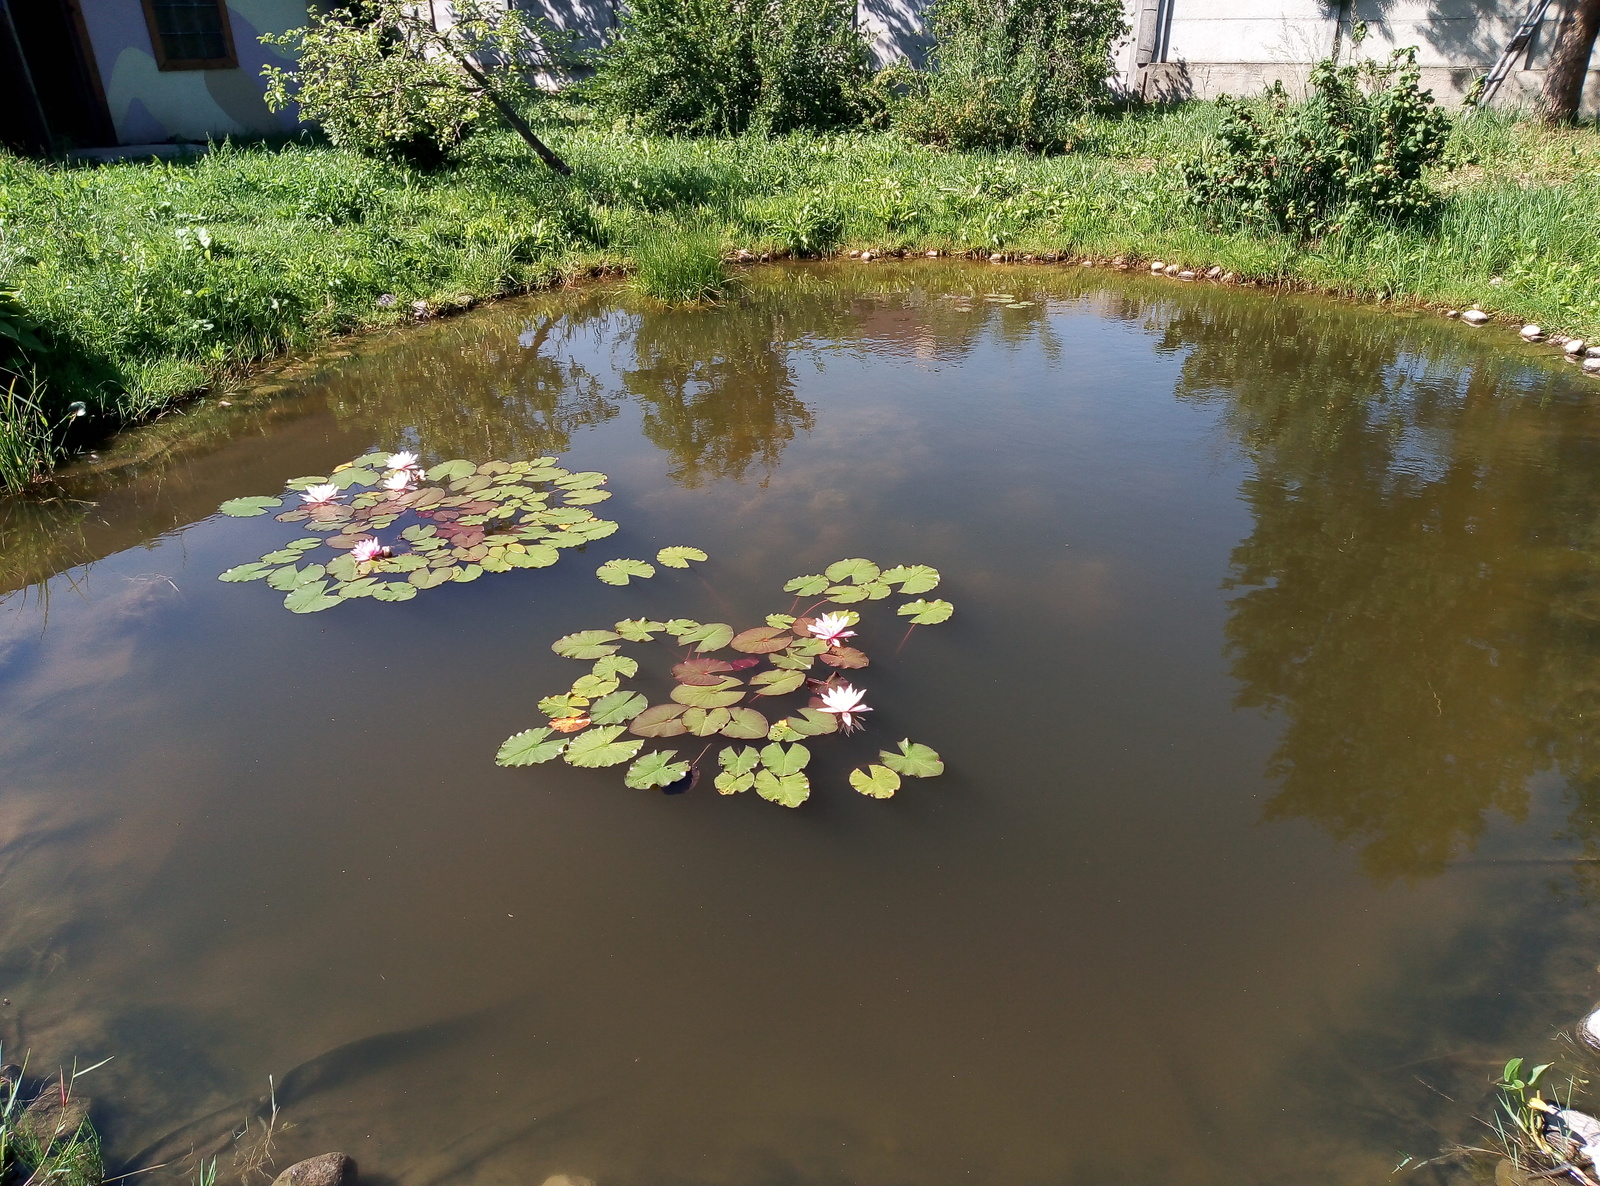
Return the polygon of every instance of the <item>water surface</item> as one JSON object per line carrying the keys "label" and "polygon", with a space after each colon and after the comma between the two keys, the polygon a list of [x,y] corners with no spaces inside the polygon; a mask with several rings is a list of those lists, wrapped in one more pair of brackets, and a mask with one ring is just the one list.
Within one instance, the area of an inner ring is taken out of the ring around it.
{"label": "water surface", "polygon": [[[724,308],[667,311],[605,289],[546,295],[380,339],[126,440],[44,500],[0,508],[0,878],[0,1038],[44,1061],[117,1059],[86,1082],[119,1169],[221,1154],[219,1181],[237,1181],[234,1136],[274,1075],[283,1112],[277,1162],[343,1147],[379,1182],[537,1183],[556,1171],[632,1183],[1369,1183],[1474,1131],[1494,1068],[1512,1053],[1538,1055],[1596,991],[1595,861],[1600,858],[1600,423],[1594,386],[1532,351],[1502,350],[1463,327],[1375,311],[1096,272],[923,264],[763,270]],[[754,798],[628,791],[616,770],[496,769],[493,751],[578,671],[547,648],[558,634],[641,615],[752,623],[788,605],[782,581],[847,555],[938,566],[958,616],[861,673],[874,698],[873,736],[935,744],[949,772],[875,803],[847,789],[848,764],[817,745],[811,803],[790,812]],[[619,533],[555,567],[295,617],[269,589],[214,578],[297,533],[268,518],[226,519],[214,507],[380,447],[481,460],[560,453],[569,467],[608,472]],[[711,553],[704,570],[615,589],[593,579],[599,561],[681,542]]]}

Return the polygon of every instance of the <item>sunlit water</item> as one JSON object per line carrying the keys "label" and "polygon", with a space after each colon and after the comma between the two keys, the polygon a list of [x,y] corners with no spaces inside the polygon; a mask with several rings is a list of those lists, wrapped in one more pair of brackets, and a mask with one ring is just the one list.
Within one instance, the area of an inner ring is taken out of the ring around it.
{"label": "sunlit water", "polygon": [[[220,1152],[219,1183],[237,1182],[234,1137],[274,1076],[281,1113],[276,1163],[340,1147],[379,1182],[525,1184],[562,1171],[612,1184],[1379,1183],[1398,1162],[1478,1134],[1496,1067],[1514,1053],[1544,1057],[1600,986],[1593,869],[1600,854],[1600,410],[1593,385],[1531,351],[1506,350],[1456,324],[1098,272],[920,265],[764,270],[726,307],[669,312],[608,291],[555,294],[380,339],[298,374],[285,390],[168,421],[117,446],[132,464],[69,478],[58,501],[5,507],[0,612],[0,1038],[45,1066],[117,1056],[87,1080],[115,1172],[166,1162],[162,1180]],[[818,744],[812,802],[792,812],[753,797],[627,791],[617,770],[496,769],[494,749],[581,669],[549,652],[555,636],[641,614],[759,624],[787,578],[852,555],[940,567],[953,621],[874,643],[872,735],[935,744],[949,771],[877,803],[848,789],[846,763]],[[216,504],[402,444],[436,457],[537,457],[608,473],[620,532],[556,566],[296,617],[264,586],[214,579],[288,538],[273,518],[224,519]],[[704,547],[709,564],[618,590],[595,581],[596,564],[670,544]]]}

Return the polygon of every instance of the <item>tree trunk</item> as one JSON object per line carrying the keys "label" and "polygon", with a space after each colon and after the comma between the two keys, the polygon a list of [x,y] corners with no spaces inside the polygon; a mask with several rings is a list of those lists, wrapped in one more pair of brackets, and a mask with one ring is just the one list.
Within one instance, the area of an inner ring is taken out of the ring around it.
{"label": "tree trunk", "polygon": [[[571,168],[556,153],[543,143],[511,105],[501,98],[483,72],[465,57],[458,57],[458,61],[466,70],[484,89],[489,99],[541,160],[550,168],[563,176],[571,174]],[[1595,4],[1600,4],[1600,0],[1593,0]]]}
{"label": "tree trunk", "polygon": [[1542,96],[1540,115],[1543,123],[1554,124],[1572,121],[1577,115],[1593,49],[1600,26],[1600,0],[1572,0],[1559,25],[1547,67]]}

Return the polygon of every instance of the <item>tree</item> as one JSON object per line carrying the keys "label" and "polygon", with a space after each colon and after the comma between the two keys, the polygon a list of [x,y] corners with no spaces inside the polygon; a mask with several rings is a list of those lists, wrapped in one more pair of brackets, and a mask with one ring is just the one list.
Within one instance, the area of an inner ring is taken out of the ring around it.
{"label": "tree", "polygon": [[1541,103],[1541,116],[1544,122],[1552,124],[1572,121],[1577,115],[1590,60],[1600,27],[1600,0],[1573,0],[1559,25],[1546,72]]}

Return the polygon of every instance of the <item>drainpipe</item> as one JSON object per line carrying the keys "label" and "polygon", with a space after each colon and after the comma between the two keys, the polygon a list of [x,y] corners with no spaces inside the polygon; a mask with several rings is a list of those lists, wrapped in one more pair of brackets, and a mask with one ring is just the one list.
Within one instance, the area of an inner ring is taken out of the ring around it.
{"label": "drainpipe", "polygon": [[25,123],[30,115],[36,128],[37,148],[47,152],[50,147],[50,125],[39,97],[18,35],[12,18],[9,0],[0,0],[0,39],[4,46],[0,54],[9,54],[14,57],[17,69],[16,77],[20,83],[26,106],[24,117]]}
{"label": "drainpipe", "polygon": [[1335,23],[1330,56],[1335,63],[1339,61],[1342,48],[1343,31],[1346,25],[1351,23],[1353,19],[1353,6],[1354,0],[1339,0],[1335,18]]}

